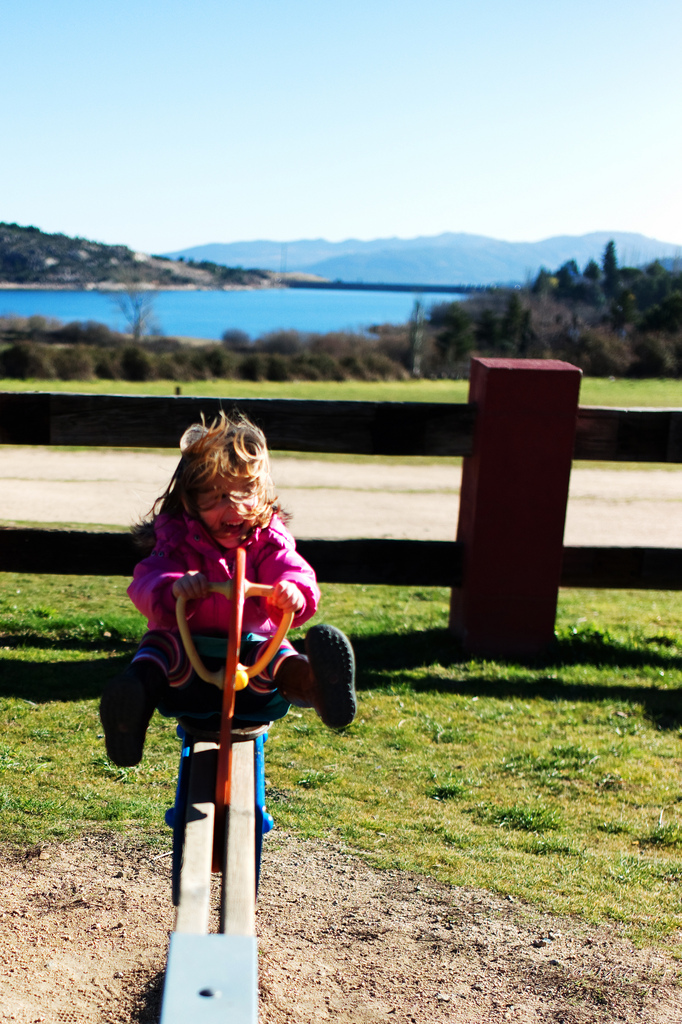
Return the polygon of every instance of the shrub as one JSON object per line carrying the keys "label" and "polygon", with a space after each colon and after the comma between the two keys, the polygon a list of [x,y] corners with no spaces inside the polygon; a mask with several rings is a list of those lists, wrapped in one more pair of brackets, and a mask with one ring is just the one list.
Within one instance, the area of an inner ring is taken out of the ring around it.
{"label": "shrub", "polygon": [[260,349],[269,353],[284,355],[293,355],[300,351],[304,343],[303,339],[299,332],[295,330],[282,330],[269,333],[259,338],[257,344]]}
{"label": "shrub", "polygon": [[98,350],[95,355],[93,368],[96,376],[101,379],[113,380],[120,379],[122,375],[120,354],[110,350]]}
{"label": "shrub", "polygon": [[204,380],[209,379],[212,375],[208,367],[207,362],[205,348],[191,350],[187,363],[187,372],[186,379],[193,380]]}
{"label": "shrub", "polygon": [[175,354],[165,353],[158,356],[155,361],[155,367],[157,379],[166,380],[187,380],[187,375],[181,371]]}
{"label": "shrub", "polygon": [[191,355],[188,349],[181,349],[176,351],[164,353],[157,357],[155,365],[156,369],[156,374],[158,378],[171,380],[189,380],[194,379],[194,375],[192,363]]}
{"label": "shrub", "polygon": [[[401,365],[407,370],[411,370],[412,360],[410,325],[397,325],[383,324],[371,328],[371,333],[376,336],[375,350],[386,356],[394,362]],[[422,348],[422,364],[430,347],[428,335],[425,331]]]}
{"label": "shrub", "polygon": [[21,342],[3,351],[1,357],[2,371],[3,375],[10,378],[21,379],[35,378],[42,379],[54,379],[55,371],[50,350],[46,345],[28,342]]}
{"label": "shrub", "polygon": [[80,322],[75,321],[64,325],[54,332],[52,340],[61,344],[77,343],[82,340],[82,326]]}
{"label": "shrub", "polygon": [[106,325],[93,321],[87,321],[83,326],[82,333],[84,341],[88,344],[94,346],[109,346],[122,344],[124,340],[122,335],[115,331],[110,330]]}
{"label": "shrub", "polygon": [[356,354],[341,357],[340,364],[346,376],[354,379],[363,380],[370,379],[361,357]]}
{"label": "shrub", "polygon": [[270,381],[281,382],[286,381],[290,379],[290,370],[291,360],[278,353],[274,353],[267,356],[266,373],[266,379]]}
{"label": "shrub", "polygon": [[241,378],[245,380],[256,381],[260,381],[266,378],[267,357],[261,353],[255,352],[241,358],[238,365],[238,371]]}
{"label": "shrub", "polygon": [[60,380],[89,380],[94,378],[94,363],[91,350],[82,346],[67,346],[54,352],[53,360],[55,372]]}
{"label": "shrub", "polygon": [[213,378],[217,378],[224,379],[236,376],[238,361],[234,354],[219,346],[215,345],[204,349],[204,363],[209,376]]}
{"label": "shrub", "polygon": [[363,353],[358,353],[344,357],[340,361],[341,366],[345,372],[346,376],[361,380],[384,380],[400,378],[404,379],[407,375],[404,368],[395,363],[383,354],[370,351]]}
{"label": "shrub", "polygon": [[574,350],[568,354],[568,358],[577,365],[587,374],[598,377],[627,375],[633,360],[630,344],[626,338],[607,330],[595,331],[585,331],[580,335]]}
{"label": "shrub", "polygon": [[676,376],[678,372],[678,359],[674,342],[668,337],[657,334],[644,334],[637,338],[634,345],[635,362],[630,371],[632,376],[645,377],[663,377]]}
{"label": "shrub", "polygon": [[143,349],[138,345],[129,345],[123,351],[121,357],[121,372],[123,379],[131,381],[145,381],[153,379],[155,375],[152,357]]}
{"label": "shrub", "polygon": [[338,360],[345,356],[356,354],[366,350],[374,344],[366,336],[352,332],[329,332],[325,334],[313,334],[309,338],[305,349],[315,353],[325,353]]}
{"label": "shrub", "polygon": [[36,314],[35,314],[28,317],[26,321],[26,329],[31,335],[40,334],[44,334],[49,329],[50,325],[46,317]]}
{"label": "shrub", "polygon": [[364,363],[368,370],[372,375],[372,379],[378,380],[407,379],[408,375],[402,366],[391,359],[386,355],[380,352],[369,350],[364,357]]}
{"label": "shrub", "polygon": [[313,381],[320,380],[328,380],[341,381],[347,377],[336,358],[326,352],[305,350],[293,357],[290,362],[290,371],[292,379]]}
{"label": "shrub", "polygon": [[110,330],[106,325],[93,321],[83,322],[71,322],[53,331],[51,340],[61,343],[84,344],[95,346],[109,346],[122,342],[122,336]]}
{"label": "shrub", "polygon": [[250,337],[246,332],[236,329],[228,329],[222,333],[222,341],[226,348],[236,351],[244,351],[248,349],[250,345]]}

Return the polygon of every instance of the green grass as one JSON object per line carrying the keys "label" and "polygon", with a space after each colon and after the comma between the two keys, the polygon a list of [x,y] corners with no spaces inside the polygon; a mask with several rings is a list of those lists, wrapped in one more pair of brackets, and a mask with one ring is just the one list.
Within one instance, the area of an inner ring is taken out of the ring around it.
{"label": "green grass", "polygon": [[[353,381],[337,382],[251,382],[239,380],[213,380],[181,383],[183,396],[260,398],[279,398],[362,401],[467,402],[468,382],[444,380],[433,381],[423,380],[376,382]],[[94,394],[174,395],[176,386],[176,381],[152,381],[140,383],[124,381],[57,381],[0,379],[0,391],[52,391]]]}
{"label": "green grass", "polygon": [[[444,589],[326,586],[322,614],[352,635],[359,664],[359,715],[341,735],[325,729],[312,713],[294,710],[272,730],[266,757],[269,808],[280,828],[345,844],[377,866],[416,870],[447,882],[507,893],[558,913],[578,914],[590,921],[616,921],[634,941],[660,943],[682,955],[680,886],[682,882],[682,593],[568,590],[561,594],[555,650],[541,661],[466,660],[446,630],[448,595]],[[167,849],[170,837],[163,823],[163,810],[172,803],[178,750],[173,724],[155,715],[142,766],[124,771],[106,761],[97,714],[97,698],[105,678],[126,663],[144,624],[128,606],[123,579],[0,575],[0,839],[21,844],[68,838],[95,830],[121,830]]]}
{"label": "green grass", "polygon": [[[215,380],[181,383],[182,393],[187,396],[232,397],[255,398],[259,397],[328,400],[446,402],[467,402],[469,382],[448,380],[413,380],[398,382],[258,382]],[[682,407],[682,380],[658,379],[634,380],[602,378],[583,378],[580,397],[581,404],[590,405],[637,407]],[[95,394],[171,395],[175,393],[176,381],[154,381],[137,383],[125,381],[57,381],[0,379],[0,391],[47,391]]]}
{"label": "green grass", "polygon": [[655,408],[682,407],[682,381],[677,379],[659,379],[655,378],[639,380],[600,378],[583,378],[580,395],[580,404],[587,405],[625,407],[651,407]]}

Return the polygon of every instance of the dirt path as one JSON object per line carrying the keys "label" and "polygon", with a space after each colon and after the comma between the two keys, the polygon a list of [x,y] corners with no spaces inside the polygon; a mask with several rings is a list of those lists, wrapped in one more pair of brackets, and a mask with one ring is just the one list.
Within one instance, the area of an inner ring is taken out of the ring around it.
{"label": "dirt path", "polygon": [[[299,537],[375,537],[453,539],[458,514],[460,471],[449,466],[427,465],[330,463],[293,459],[276,459],[273,471],[283,505],[293,512],[293,531]],[[68,522],[126,526],[147,510],[169,480],[177,457],[154,453],[70,452],[0,447],[0,521]],[[682,470],[605,471],[580,468],[572,473],[565,537],[566,544],[676,547],[682,543]]]}
{"label": "dirt path", "polygon": [[[327,843],[298,841],[275,831],[267,840],[258,915],[262,1024],[309,1024],[327,1021],[356,1024],[390,1021],[402,1024],[496,1024],[509,1021],[566,1024],[634,1022],[679,1024],[682,1019],[682,990],[677,980],[680,965],[660,952],[635,949],[615,932],[544,915],[516,901],[447,886],[406,872],[376,872],[344,850]],[[6,855],[0,868],[2,899],[0,915],[0,1020],[26,1024],[153,1024],[158,1018],[168,933],[172,926],[168,859],[116,837],[95,836],[83,841]]]}

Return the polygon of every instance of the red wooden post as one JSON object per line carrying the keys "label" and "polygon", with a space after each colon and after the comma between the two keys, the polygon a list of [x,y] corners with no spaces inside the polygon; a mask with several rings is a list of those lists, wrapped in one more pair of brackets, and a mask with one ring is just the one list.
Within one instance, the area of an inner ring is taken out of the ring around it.
{"label": "red wooden post", "polygon": [[463,586],[452,591],[450,626],[462,639],[466,652],[500,656],[538,653],[552,641],[562,558],[564,524],[575,432],[581,371],[565,361],[473,358],[471,368],[469,400],[477,405],[473,455],[464,458],[457,539],[464,544]]}

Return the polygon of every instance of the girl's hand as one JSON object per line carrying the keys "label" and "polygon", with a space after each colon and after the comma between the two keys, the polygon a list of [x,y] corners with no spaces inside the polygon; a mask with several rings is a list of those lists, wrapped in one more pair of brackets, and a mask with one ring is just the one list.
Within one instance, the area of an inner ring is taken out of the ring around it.
{"label": "girl's hand", "polygon": [[267,596],[266,600],[267,604],[272,606],[283,612],[292,612],[296,614],[300,613],[305,607],[305,598],[295,583],[285,580],[280,580],[273,588]]}
{"label": "girl's hand", "polygon": [[188,571],[185,575],[178,579],[173,583],[172,592],[174,598],[176,599],[182,596],[186,599],[198,599],[206,597],[209,592],[207,578],[201,573],[197,571]]}

